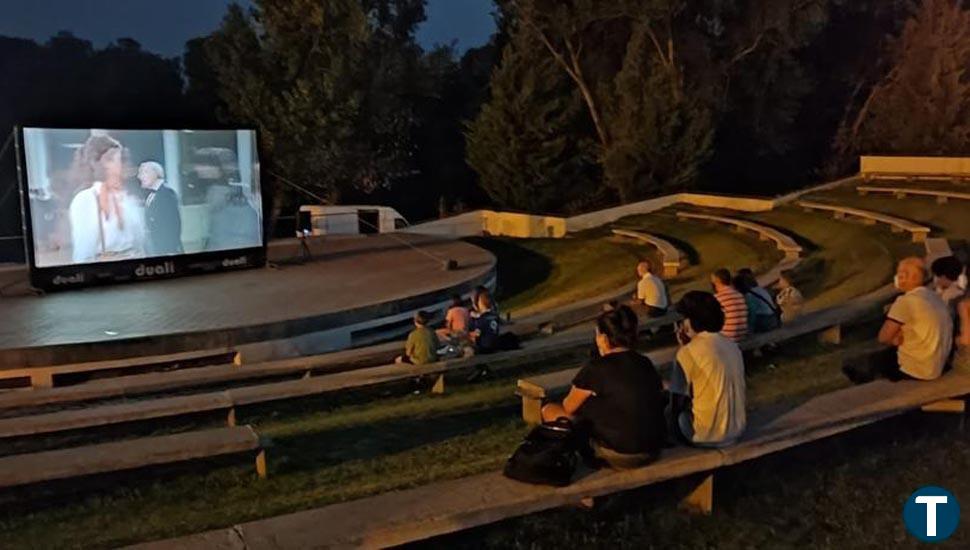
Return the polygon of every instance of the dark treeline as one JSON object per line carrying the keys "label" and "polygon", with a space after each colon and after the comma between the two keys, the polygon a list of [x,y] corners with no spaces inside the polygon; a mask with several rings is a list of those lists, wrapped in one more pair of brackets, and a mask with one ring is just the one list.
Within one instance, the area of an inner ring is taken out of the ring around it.
{"label": "dark treeline", "polygon": [[[426,50],[416,43],[415,30],[425,18],[425,0],[257,0],[251,12],[231,5],[219,30],[188,42],[182,59],[165,59],[124,38],[98,50],[89,42],[61,32],[44,43],[0,37],[0,131],[5,135],[16,124],[89,127],[181,127],[252,126],[260,129],[264,186],[272,204],[271,221],[313,200],[297,186],[328,202],[388,203],[414,221],[483,205],[544,212],[572,213],[687,188],[769,195],[850,172],[859,153],[966,155],[970,136],[970,15],[958,0],[610,0],[496,0],[497,32],[489,43],[459,56],[447,46]],[[12,150],[0,160],[0,236],[21,233]],[[12,257],[10,241],[0,241],[4,258]]]}

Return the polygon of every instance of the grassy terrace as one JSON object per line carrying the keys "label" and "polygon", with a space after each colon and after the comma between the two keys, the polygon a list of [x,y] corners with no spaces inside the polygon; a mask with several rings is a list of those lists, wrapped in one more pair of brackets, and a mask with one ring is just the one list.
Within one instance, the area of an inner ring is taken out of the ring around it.
{"label": "grassy terrace", "polygon": [[[381,399],[372,403],[328,407],[325,400],[307,400],[280,407],[243,411],[240,421],[254,423],[259,431],[274,440],[269,452],[271,477],[264,481],[256,480],[250,465],[237,462],[191,470],[177,469],[143,479],[113,480],[109,488],[79,497],[7,493],[0,502],[4,512],[0,524],[0,535],[6,546],[39,548],[104,547],[189,533],[446,479],[454,478],[499,468],[527,429],[518,418],[519,410],[511,378],[461,386],[445,396],[412,395]],[[749,405],[756,411],[774,410],[846,385],[838,369],[844,357],[866,348],[861,334],[849,338],[850,343],[838,348],[819,346],[810,339],[749,365]],[[561,365],[536,365],[537,370],[553,369]]]}
{"label": "grassy terrace", "polygon": [[668,238],[683,249],[693,251],[694,264],[671,282],[671,292],[676,295],[688,288],[704,288],[707,284],[706,276],[714,266],[728,265],[767,269],[781,258],[768,243],[761,243],[754,237],[714,229],[710,227],[694,227],[679,223],[667,212],[625,219],[609,228],[581,232],[562,239],[475,238],[470,241],[493,252],[498,258],[498,296],[502,309],[520,315],[567,304],[613,291],[633,282],[635,265],[643,256],[660,261],[655,249],[630,239],[612,236],[610,228],[648,228]]}

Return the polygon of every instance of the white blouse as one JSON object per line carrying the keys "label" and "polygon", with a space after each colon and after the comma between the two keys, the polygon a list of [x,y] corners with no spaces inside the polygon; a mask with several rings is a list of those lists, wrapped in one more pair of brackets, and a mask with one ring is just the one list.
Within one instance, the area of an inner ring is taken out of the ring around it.
{"label": "white blouse", "polygon": [[95,182],[92,186],[77,193],[71,202],[69,210],[69,216],[72,238],[72,260],[77,263],[82,263],[143,257],[145,236],[144,209],[134,197],[123,191],[118,192],[118,199],[124,221],[123,226],[119,222],[118,215],[112,215],[106,220],[102,214],[100,229],[98,199],[103,183]]}

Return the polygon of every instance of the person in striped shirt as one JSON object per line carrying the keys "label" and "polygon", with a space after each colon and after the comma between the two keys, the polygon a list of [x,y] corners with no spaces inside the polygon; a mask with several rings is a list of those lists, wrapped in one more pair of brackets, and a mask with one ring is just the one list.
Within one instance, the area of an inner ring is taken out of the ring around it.
{"label": "person in striped shirt", "polygon": [[748,315],[747,306],[744,296],[733,287],[731,273],[726,269],[722,268],[715,271],[711,276],[711,280],[715,296],[724,312],[725,320],[721,334],[727,338],[737,342],[743,339],[748,333],[747,319]]}

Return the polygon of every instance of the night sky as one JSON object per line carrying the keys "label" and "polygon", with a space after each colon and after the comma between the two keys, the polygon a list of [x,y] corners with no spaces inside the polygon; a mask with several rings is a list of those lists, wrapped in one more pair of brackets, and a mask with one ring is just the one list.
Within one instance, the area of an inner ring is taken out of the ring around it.
{"label": "night sky", "polygon": [[[145,49],[170,57],[182,55],[185,40],[207,34],[217,27],[230,0],[0,0],[0,35],[31,38],[42,42],[60,30],[68,30],[81,38],[90,40],[100,47],[118,38],[129,37],[139,41]],[[492,0],[428,0],[427,21],[419,28],[418,39],[423,46],[455,43],[459,52],[486,43],[494,29]],[[251,0],[240,0],[241,4],[248,5]]]}

